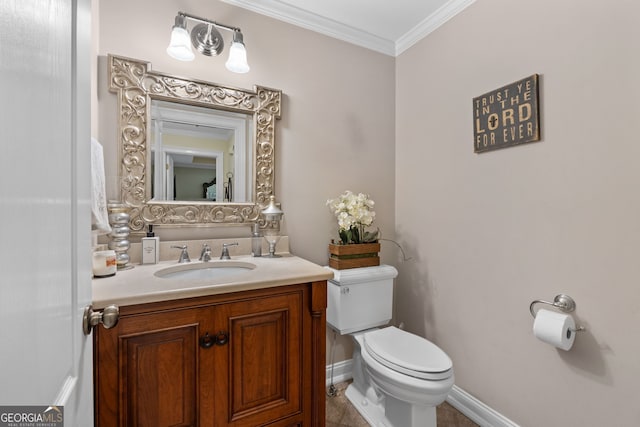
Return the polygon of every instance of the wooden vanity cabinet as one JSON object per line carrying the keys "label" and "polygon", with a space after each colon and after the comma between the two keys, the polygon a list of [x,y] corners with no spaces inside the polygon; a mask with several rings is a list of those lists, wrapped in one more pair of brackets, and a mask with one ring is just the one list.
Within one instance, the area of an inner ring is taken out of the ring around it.
{"label": "wooden vanity cabinet", "polygon": [[325,337],[326,281],[310,283],[165,302],[122,307],[118,325],[112,329],[96,328],[94,341],[95,393],[95,418],[97,427],[231,426],[238,427],[272,426],[277,427],[304,426],[325,427]]}

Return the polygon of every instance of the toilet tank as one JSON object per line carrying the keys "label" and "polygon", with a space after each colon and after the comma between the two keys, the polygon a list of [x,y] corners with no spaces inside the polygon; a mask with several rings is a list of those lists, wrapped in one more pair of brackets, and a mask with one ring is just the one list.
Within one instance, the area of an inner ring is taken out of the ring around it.
{"label": "toilet tank", "polygon": [[393,287],[394,279],[397,275],[397,271],[394,267],[386,265],[381,266],[336,270],[326,267],[334,272],[334,278],[328,282],[328,296],[326,316],[329,326],[343,335],[385,325],[392,319],[393,297]]}

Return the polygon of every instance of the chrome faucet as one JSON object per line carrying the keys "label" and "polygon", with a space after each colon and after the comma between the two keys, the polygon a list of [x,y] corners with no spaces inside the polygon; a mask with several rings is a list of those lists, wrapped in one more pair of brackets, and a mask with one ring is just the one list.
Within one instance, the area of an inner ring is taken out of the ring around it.
{"label": "chrome faucet", "polygon": [[187,245],[179,246],[175,245],[177,246],[171,246],[171,248],[175,248],[183,250],[182,251],[179,257],[178,262],[179,263],[184,263],[189,262],[191,261],[187,250],[188,249]]}
{"label": "chrome faucet", "polygon": [[199,260],[205,262],[209,262],[211,259],[211,250],[210,246],[206,243],[204,243],[202,249],[201,254],[199,258]]}
{"label": "chrome faucet", "polygon": [[221,260],[227,260],[231,259],[228,249],[229,246],[236,246],[240,244],[236,242],[234,243],[223,243],[222,253],[220,257]]}

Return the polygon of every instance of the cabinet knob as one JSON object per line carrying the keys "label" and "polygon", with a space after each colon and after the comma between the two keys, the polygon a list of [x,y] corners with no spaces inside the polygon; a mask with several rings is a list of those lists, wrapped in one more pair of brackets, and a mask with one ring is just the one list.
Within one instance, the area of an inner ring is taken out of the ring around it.
{"label": "cabinet knob", "polygon": [[214,339],[210,336],[208,332],[206,334],[199,339],[199,344],[201,348],[207,349],[213,346],[214,342]]}
{"label": "cabinet knob", "polygon": [[229,340],[229,336],[227,332],[221,331],[216,335],[215,340],[215,344],[221,346],[226,344]]}

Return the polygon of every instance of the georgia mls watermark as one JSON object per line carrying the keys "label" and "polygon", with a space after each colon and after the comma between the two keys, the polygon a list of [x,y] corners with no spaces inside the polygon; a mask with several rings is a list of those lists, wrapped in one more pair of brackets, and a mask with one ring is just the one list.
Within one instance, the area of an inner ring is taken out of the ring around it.
{"label": "georgia mls watermark", "polygon": [[63,427],[64,423],[63,406],[3,406],[0,407],[0,427]]}

